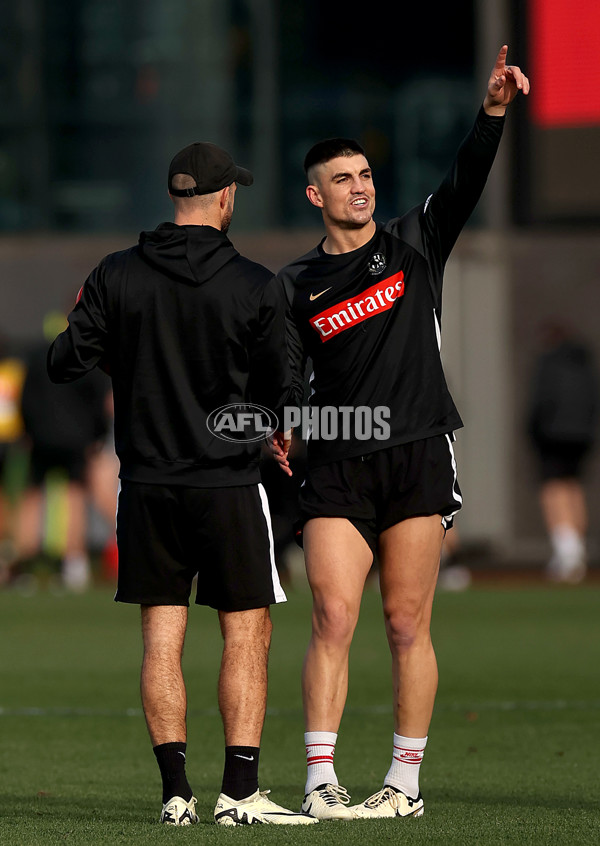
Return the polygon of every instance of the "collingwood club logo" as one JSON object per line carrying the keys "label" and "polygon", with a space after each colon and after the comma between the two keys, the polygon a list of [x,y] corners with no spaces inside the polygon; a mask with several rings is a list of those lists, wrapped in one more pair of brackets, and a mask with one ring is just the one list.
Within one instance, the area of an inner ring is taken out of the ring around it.
{"label": "collingwood club logo", "polygon": [[264,440],[277,430],[279,425],[277,417],[270,409],[256,404],[248,403],[238,403],[226,405],[212,411],[208,417],[206,423],[208,429],[218,439],[231,442],[253,442]]}
{"label": "collingwood club logo", "polygon": [[386,269],[387,265],[386,256],[382,253],[378,252],[373,255],[370,259],[368,265],[369,274],[376,275],[382,272]]}

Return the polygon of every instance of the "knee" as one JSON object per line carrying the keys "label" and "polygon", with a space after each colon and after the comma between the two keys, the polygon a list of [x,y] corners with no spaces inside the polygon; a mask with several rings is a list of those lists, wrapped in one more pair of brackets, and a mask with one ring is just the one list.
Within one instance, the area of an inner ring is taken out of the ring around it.
{"label": "knee", "polygon": [[341,644],[350,642],[356,625],[357,613],[343,598],[328,598],[322,601],[315,603],[313,615],[313,632],[321,639],[333,643]]}
{"label": "knee", "polygon": [[259,649],[268,652],[270,647],[272,628],[269,607],[238,612],[219,612],[222,634],[226,648],[241,650],[249,648],[253,650]]}
{"label": "knee", "polygon": [[409,651],[422,636],[429,637],[428,627],[424,627],[419,615],[407,609],[394,609],[396,610],[384,612],[388,639],[392,652],[396,654],[401,654]]}

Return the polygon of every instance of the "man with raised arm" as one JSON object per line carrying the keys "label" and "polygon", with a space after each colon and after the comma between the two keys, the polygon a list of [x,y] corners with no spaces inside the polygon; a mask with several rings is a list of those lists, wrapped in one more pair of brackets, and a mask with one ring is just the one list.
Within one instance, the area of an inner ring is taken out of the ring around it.
{"label": "man with raised arm", "polygon": [[[314,606],[312,632],[302,672],[308,773],[302,810],[322,819],[420,816],[425,808],[419,788],[419,769],[425,749],[438,680],[436,659],[430,636],[430,622],[443,538],[462,502],[453,453],[454,430],[463,425],[446,385],[440,358],[441,309],[443,270],[452,248],[481,195],[500,141],[506,108],[519,91],[527,95],[530,83],[518,67],[506,64],[507,46],[500,48],[482,106],[449,171],[435,192],[415,209],[382,225],[374,222],[375,192],[370,166],[358,142],[338,137],[316,143],[305,157],[308,200],[321,210],[326,234],[320,245],[279,272],[288,305],[288,336],[298,396],[308,356],[313,364],[311,406],[318,423],[319,409],[338,410],[338,438],[309,437],[307,477],[301,493],[301,532]],[[332,761],[347,694],[349,649],[358,618],[362,592],[376,551],[378,557],[385,626],[392,657],[394,728],[391,764],[380,789],[362,803],[349,807],[349,793],[339,784]],[[274,437],[272,449],[285,472],[289,472],[284,435]],[[364,427],[369,412],[371,423],[385,421],[388,427]]]}

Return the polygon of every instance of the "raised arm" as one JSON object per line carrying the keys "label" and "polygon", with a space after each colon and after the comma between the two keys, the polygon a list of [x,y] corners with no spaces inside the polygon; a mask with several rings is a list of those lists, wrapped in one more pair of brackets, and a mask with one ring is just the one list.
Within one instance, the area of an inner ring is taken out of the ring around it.
{"label": "raised arm", "polygon": [[502,134],[506,108],[520,90],[526,95],[529,91],[529,80],[517,66],[506,66],[506,57],[508,48],[505,44],[500,50],[490,76],[484,101],[473,127],[461,145],[454,161],[445,178],[426,204],[421,223],[430,258],[437,267],[439,277],[460,232],[473,211],[481,195],[495,158]]}

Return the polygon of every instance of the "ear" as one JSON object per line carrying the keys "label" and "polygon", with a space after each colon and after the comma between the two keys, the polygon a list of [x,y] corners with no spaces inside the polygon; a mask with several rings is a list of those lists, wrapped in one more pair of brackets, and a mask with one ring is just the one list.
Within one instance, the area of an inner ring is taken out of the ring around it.
{"label": "ear", "polygon": [[322,208],[324,204],[319,191],[318,187],[314,185],[308,185],[306,189],[306,194],[310,202],[315,206]]}
{"label": "ear", "polygon": [[229,194],[231,190],[231,186],[227,186],[221,190],[219,198],[219,205],[222,210],[227,208],[229,200]]}

